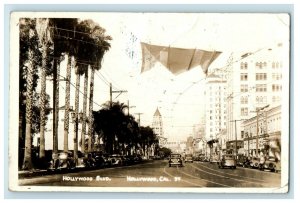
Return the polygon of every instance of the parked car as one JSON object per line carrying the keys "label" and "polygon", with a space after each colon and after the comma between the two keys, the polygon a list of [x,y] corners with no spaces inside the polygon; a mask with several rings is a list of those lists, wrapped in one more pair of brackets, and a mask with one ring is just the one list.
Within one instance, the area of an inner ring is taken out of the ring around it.
{"label": "parked car", "polygon": [[192,154],[187,154],[185,157],[185,158],[184,162],[187,163],[185,162],[189,162],[193,163],[193,158]]}
{"label": "parked car", "polygon": [[174,166],[172,165],[183,166],[182,156],[179,154],[171,154],[169,160],[169,167]]}
{"label": "parked car", "polygon": [[245,167],[249,167],[250,165],[250,159],[246,156],[242,155],[238,155],[237,160],[237,165],[240,166]]}
{"label": "parked car", "polygon": [[258,168],[259,167],[260,159],[256,157],[253,157],[250,161],[250,167],[253,168]]}
{"label": "parked car", "polygon": [[121,155],[117,154],[114,154],[110,156],[111,165],[114,166],[122,166],[123,164],[123,157]]}
{"label": "parked car", "polygon": [[226,167],[235,169],[236,167],[236,163],[237,165],[236,159],[234,155],[230,154],[231,155],[222,155],[221,159],[218,162],[218,167],[220,168],[224,168]]}
{"label": "parked car", "polygon": [[71,169],[75,169],[76,167],[76,163],[72,152],[62,152],[58,154],[57,159],[55,159],[51,160],[49,170],[54,170]]}
{"label": "parked car", "polygon": [[101,152],[94,152],[93,151],[92,156],[94,163],[94,167],[103,167],[104,165],[104,159]]}
{"label": "parked car", "polygon": [[265,163],[260,164],[259,167],[260,170],[269,170],[273,172],[277,171],[276,170],[276,167],[277,163],[275,157],[270,157],[263,162]]}

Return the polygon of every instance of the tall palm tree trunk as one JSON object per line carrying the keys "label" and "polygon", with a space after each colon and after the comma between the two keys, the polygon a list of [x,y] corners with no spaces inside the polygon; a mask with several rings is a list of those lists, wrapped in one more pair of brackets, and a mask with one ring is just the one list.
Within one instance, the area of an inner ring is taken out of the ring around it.
{"label": "tall palm tree trunk", "polygon": [[54,59],[53,66],[53,149],[52,156],[53,158],[57,158],[58,152],[58,129],[59,111],[59,87],[60,79],[59,81],[60,73],[60,63],[58,59]]}
{"label": "tall palm tree trunk", "polygon": [[42,58],[41,77],[41,90],[40,95],[41,93],[40,100],[40,145],[39,158],[41,159],[45,158],[45,117],[46,119],[45,112],[46,94],[46,71],[47,49],[46,45],[43,45],[42,50]]}
{"label": "tall palm tree trunk", "polygon": [[85,151],[85,142],[86,126],[86,114],[87,102],[87,98],[88,82],[88,66],[87,68],[84,75],[84,90],[83,107],[83,119],[82,123],[81,140],[81,151],[84,155]]}
{"label": "tall palm tree trunk", "polygon": [[65,107],[64,124],[64,152],[67,152],[68,150],[68,143],[69,125],[69,120],[70,102],[70,88],[71,72],[71,68],[72,58],[69,54],[68,59],[67,67],[66,78],[66,86],[65,103]]}
{"label": "tall palm tree trunk", "polygon": [[90,86],[90,90],[89,107],[89,118],[88,139],[88,152],[91,152],[92,148],[92,143],[93,127],[93,100],[94,84],[94,78],[95,68],[93,67],[91,67],[91,75]]}
{"label": "tall palm tree trunk", "polygon": [[40,18],[36,19],[36,24],[35,28],[37,33],[39,44],[41,46],[42,50],[42,55],[41,78],[41,90],[40,95],[41,93],[40,100],[40,143],[39,158],[42,159],[45,157],[45,126],[46,120],[45,122],[46,117],[45,114],[46,94],[46,77],[47,57],[47,47],[48,49],[47,43],[51,42],[49,30],[48,28],[49,20],[48,18]]}
{"label": "tall palm tree trunk", "polygon": [[76,75],[76,84],[75,101],[75,115],[74,132],[74,156],[75,160],[77,160],[78,148],[78,119],[79,103],[79,96],[80,80],[79,70],[78,66],[75,71]]}
{"label": "tall palm tree trunk", "polygon": [[25,146],[24,159],[22,169],[27,170],[33,169],[32,168],[31,151],[32,139],[31,135],[32,117],[32,109],[33,89],[33,73],[34,75],[33,60],[34,54],[32,49],[30,48],[29,48],[28,52],[28,56],[27,75],[27,80],[26,99],[26,117]]}

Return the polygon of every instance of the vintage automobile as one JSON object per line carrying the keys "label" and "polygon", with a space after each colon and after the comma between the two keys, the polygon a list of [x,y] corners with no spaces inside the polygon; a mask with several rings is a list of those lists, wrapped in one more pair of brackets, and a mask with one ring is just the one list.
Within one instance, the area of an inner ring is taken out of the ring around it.
{"label": "vintage automobile", "polygon": [[276,170],[276,167],[277,163],[275,157],[270,157],[264,161],[264,163],[259,164],[259,169],[262,170],[269,170],[273,172],[277,171]]}
{"label": "vintage automobile", "polygon": [[48,170],[53,170],[74,169],[76,168],[76,163],[72,152],[62,152],[58,154],[57,159],[52,159],[50,163],[50,166]]}
{"label": "vintage automobile", "polygon": [[256,157],[253,157],[250,161],[250,167],[253,168],[258,168],[260,163],[260,159]]}
{"label": "vintage automobile", "polygon": [[179,166],[183,166],[183,163],[181,154],[171,154],[169,160],[169,167],[174,166],[172,165]]}
{"label": "vintage automobile", "polygon": [[235,169],[236,167],[236,159],[234,155],[230,154],[226,155],[227,154],[223,155],[222,155],[221,159],[218,162],[218,167],[220,168],[224,168],[226,167]]}
{"label": "vintage automobile", "polygon": [[239,166],[246,167],[250,167],[250,160],[247,156],[243,155],[238,155],[237,160],[237,165]]}
{"label": "vintage automobile", "polygon": [[185,162],[189,162],[193,163],[193,158],[192,154],[187,154],[185,157],[184,162],[187,163]]}
{"label": "vintage automobile", "polygon": [[111,166],[122,166],[124,161],[123,157],[121,155],[117,154],[114,154],[110,156]]}

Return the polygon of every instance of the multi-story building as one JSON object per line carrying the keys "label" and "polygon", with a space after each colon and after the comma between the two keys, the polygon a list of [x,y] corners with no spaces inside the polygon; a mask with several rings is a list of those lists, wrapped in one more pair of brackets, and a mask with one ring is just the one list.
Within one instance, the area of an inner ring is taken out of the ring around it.
{"label": "multi-story building", "polygon": [[160,112],[157,108],[153,116],[153,118],[152,127],[154,132],[159,139],[159,143],[161,147],[162,146],[165,144],[165,140],[163,134],[163,126],[162,117]]}
{"label": "multi-story building", "polygon": [[286,48],[281,42],[275,46],[267,49],[263,49],[259,50],[254,53],[248,53],[237,55],[232,55],[228,62],[227,71],[227,135],[226,137],[227,141],[238,140],[243,140],[244,138],[243,130],[241,127],[241,122],[256,115],[257,110],[267,106],[270,108],[277,106],[281,104],[282,84],[282,71],[288,70],[289,66],[288,59],[288,53]]}
{"label": "multi-story building", "polygon": [[[282,128],[281,121],[281,106],[276,107],[272,108],[265,111],[261,111],[258,115],[248,119],[242,122],[242,126],[244,137],[244,143],[245,155],[256,156],[256,149],[258,152],[257,156],[261,153],[271,156],[275,157],[280,161],[280,156],[281,148],[280,150],[281,142],[281,126]],[[258,133],[258,137],[256,136]]]}
{"label": "multi-story building", "polygon": [[206,98],[205,107],[205,125],[206,131],[205,129],[206,140],[216,139],[218,134],[222,131],[221,130],[226,128],[226,117],[227,113],[226,100],[226,79],[222,76],[217,75],[217,71],[208,75],[207,80],[205,87],[205,100]]}

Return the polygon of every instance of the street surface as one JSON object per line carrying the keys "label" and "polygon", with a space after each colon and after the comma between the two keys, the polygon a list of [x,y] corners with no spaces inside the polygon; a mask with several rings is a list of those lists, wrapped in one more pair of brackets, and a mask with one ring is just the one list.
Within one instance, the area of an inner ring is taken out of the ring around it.
{"label": "street surface", "polygon": [[235,169],[219,169],[216,163],[202,162],[185,163],[183,167],[168,167],[168,160],[155,160],[135,165],[112,168],[97,169],[95,170],[70,173],[49,175],[30,178],[19,179],[19,185],[50,186],[81,186],[104,187],[257,187],[261,188],[280,187],[281,174],[267,171],[262,171],[254,169],[238,167]]}

